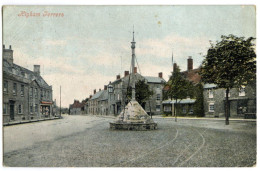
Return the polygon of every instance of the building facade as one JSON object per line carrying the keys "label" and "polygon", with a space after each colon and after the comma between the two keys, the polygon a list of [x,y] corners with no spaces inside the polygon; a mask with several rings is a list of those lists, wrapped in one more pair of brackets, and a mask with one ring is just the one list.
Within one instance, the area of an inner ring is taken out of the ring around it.
{"label": "building facade", "polygon": [[40,65],[34,65],[34,70],[32,71],[15,64],[13,61],[13,51],[10,46],[7,50],[3,44],[3,121],[4,123],[12,121],[29,120],[50,117],[54,117],[55,113],[53,112],[52,87],[47,84],[40,74]]}
{"label": "building facade", "polygon": [[69,114],[72,115],[77,115],[86,114],[85,109],[85,104],[86,104],[84,100],[81,102],[78,101],[80,100],[74,100],[74,103],[69,106]]}
{"label": "building facade", "polygon": [[[256,118],[256,83],[252,83],[244,87],[238,88],[233,88],[231,89],[229,95],[228,93],[229,98],[230,112],[230,117],[235,118]],[[212,84],[205,84],[204,87],[204,107],[205,115],[208,117],[224,117],[225,115],[225,110],[226,90],[222,88],[218,88],[216,85]]]}

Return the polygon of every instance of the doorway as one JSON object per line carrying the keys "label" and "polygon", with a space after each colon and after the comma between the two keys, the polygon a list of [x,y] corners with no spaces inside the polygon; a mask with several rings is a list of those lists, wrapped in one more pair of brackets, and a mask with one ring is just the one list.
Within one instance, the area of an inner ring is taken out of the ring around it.
{"label": "doorway", "polygon": [[14,120],[14,101],[10,101],[10,120]]}

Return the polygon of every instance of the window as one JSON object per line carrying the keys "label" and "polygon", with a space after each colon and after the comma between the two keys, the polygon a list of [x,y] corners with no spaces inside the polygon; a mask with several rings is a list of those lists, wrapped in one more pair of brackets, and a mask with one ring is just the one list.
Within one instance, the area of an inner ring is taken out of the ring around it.
{"label": "window", "polygon": [[24,85],[21,85],[21,96],[24,96]]}
{"label": "window", "polygon": [[32,99],[33,95],[33,87],[31,87],[30,90],[30,96]]}
{"label": "window", "polygon": [[[226,92],[225,90],[224,97],[226,97]],[[229,90],[228,97],[230,97],[230,92]]]}
{"label": "window", "polygon": [[33,113],[33,106],[34,105],[30,104],[30,113]]}
{"label": "window", "polygon": [[47,91],[46,94],[46,99],[49,99],[49,91]]}
{"label": "window", "polygon": [[209,98],[213,98],[213,91],[214,90],[210,89],[208,91]]}
{"label": "window", "polygon": [[240,86],[239,92],[239,96],[245,96],[245,87],[243,85],[241,88]]}
{"label": "window", "polygon": [[171,110],[171,106],[167,105],[164,106],[164,111],[166,112],[170,112]]}
{"label": "window", "polygon": [[186,106],[183,106],[183,111],[181,112],[186,113]]}
{"label": "window", "polygon": [[8,92],[8,81],[4,81],[3,90],[4,92]]}
{"label": "window", "polygon": [[193,114],[193,108],[190,108],[189,113],[189,114]]}
{"label": "window", "polygon": [[120,100],[120,95],[118,93],[118,97],[117,100]]}
{"label": "window", "polygon": [[160,105],[156,105],[156,111],[160,111]]}
{"label": "window", "polygon": [[209,106],[209,112],[214,112],[214,103],[210,103]]}
{"label": "window", "polygon": [[39,98],[38,97],[38,90],[39,89],[35,88],[35,99]]}
{"label": "window", "polygon": [[157,94],[156,100],[160,100],[160,94]]}
{"label": "window", "polygon": [[38,111],[38,104],[35,104],[35,113],[39,112]]}
{"label": "window", "polygon": [[13,83],[13,95],[16,95],[17,91],[17,84],[15,83]]}
{"label": "window", "polygon": [[18,107],[18,114],[22,114],[22,112],[23,108],[21,104],[19,104]]}
{"label": "window", "polygon": [[7,104],[5,102],[3,105],[3,114],[7,114]]}

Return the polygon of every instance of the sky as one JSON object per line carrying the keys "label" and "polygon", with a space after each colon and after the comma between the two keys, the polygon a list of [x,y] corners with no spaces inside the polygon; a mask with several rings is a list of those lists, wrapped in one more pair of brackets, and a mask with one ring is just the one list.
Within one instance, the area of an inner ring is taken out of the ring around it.
{"label": "sky", "polygon": [[[237,36],[249,37],[251,36],[256,37],[256,15],[255,6],[229,6],[225,5],[219,6],[175,6],[167,5],[145,6],[91,6],[5,6],[3,9],[3,43],[7,48],[11,44],[14,51],[14,63],[15,63],[33,71],[33,65],[37,64],[41,66],[41,75],[53,89],[53,98],[59,105],[60,93],[59,89],[61,85],[61,89],[62,107],[68,107],[76,99],[80,101],[88,97],[92,94],[94,89],[103,89],[110,81],[114,81],[119,73],[122,77],[125,71],[130,70],[131,54],[131,43],[133,35],[133,26],[134,26],[136,46],[136,55],[139,66],[138,72],[145,76],[158,76],[158,72],[163,72],[163,78],[167,81],[172,69],[172,54],[175,61],[183,72],[187,69],[187,60],[189,56],[192,56],[195,68],[199,67],[210,46],[209,41],[215,42],[221,40],[221,35],[226,35],[233,34]],[[40,16],[30,16],[18,15],[22,12],[31,13],[40,13]],[[64,16],[55,17],[42,15],[45,13],[59,13]]]}

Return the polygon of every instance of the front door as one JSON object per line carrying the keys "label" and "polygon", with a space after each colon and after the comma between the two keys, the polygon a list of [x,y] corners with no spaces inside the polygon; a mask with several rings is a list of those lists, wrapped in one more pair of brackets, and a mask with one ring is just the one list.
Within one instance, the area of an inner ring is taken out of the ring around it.
{"label": "front door", "polygon": [[10,102],[10,119],[13,120],[14,120],[14,103],[12,102]]}

